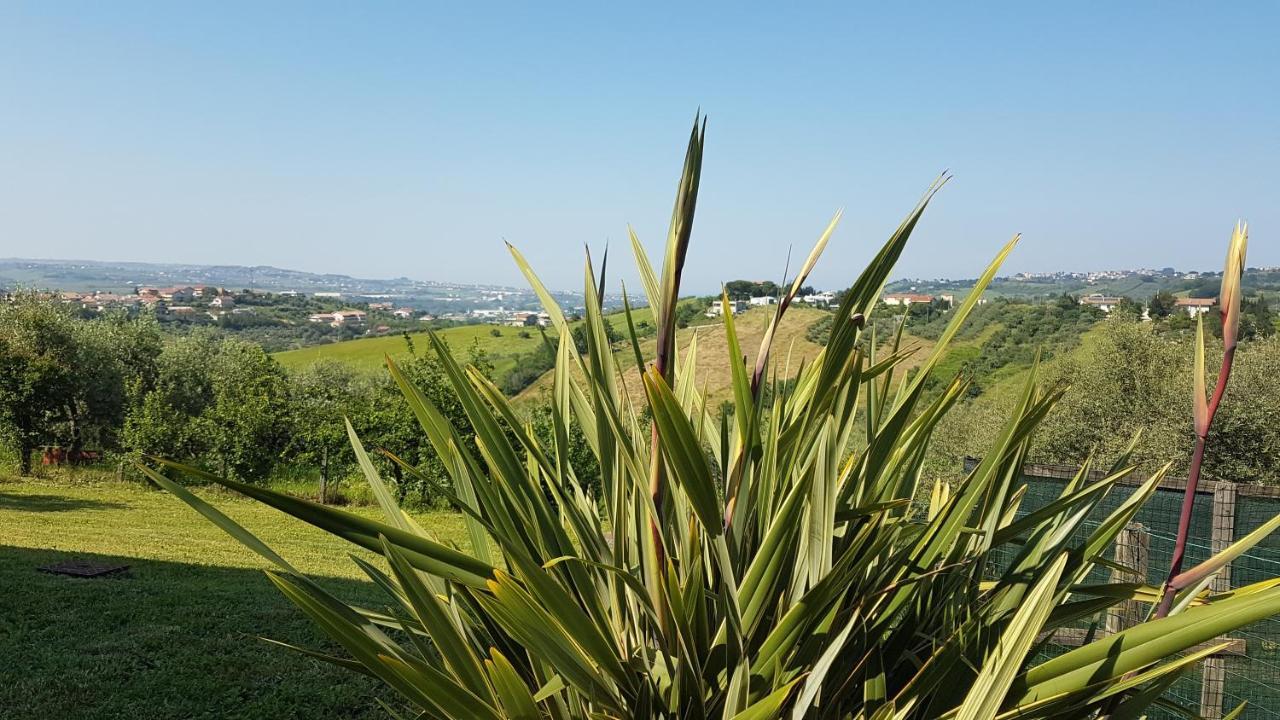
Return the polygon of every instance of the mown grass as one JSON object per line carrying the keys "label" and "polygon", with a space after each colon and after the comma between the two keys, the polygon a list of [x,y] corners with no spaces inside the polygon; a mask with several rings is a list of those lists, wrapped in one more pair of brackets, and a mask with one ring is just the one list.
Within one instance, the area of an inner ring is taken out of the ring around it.
{"label": "mown grass", "polygon": [[[122,482],[69,483],[58,481],[0,481],[0,718],[385,718],[374,698],[393,700],[375,681],[254,639],[261,636],[339,653],[303,614],[281,596],[261,571],[267,564],[168,494]],[[350,560],[348,552],[369,558],[373,555],[263,506],[219,491],[200,493],[338,596],[366,606],[383,607],[383,601]],[[125,574],[95,579],[81,579],[43,573],[37,567],[73,558],[129,564]],[[422,515],[422,523],[447,540],[463,542],[460,517],[446,512]],[[373,508],[352,508],[353,512],[374,516]]]}

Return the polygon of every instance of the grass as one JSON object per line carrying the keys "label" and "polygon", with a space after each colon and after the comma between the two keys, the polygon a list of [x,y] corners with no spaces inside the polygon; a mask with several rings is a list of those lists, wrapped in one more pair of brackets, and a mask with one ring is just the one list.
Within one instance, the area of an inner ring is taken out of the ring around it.
{"label": "grass", "polygon": [[[402,335],[387,335],[319,345],[276,353],[274,357],[287,369],[301,369],[323,358],[338,360],[363,371],[380,372],[384,370],[384,355],[399,359],[408,353]],[[536,328],[528,328],[529,338],[520,337],[521,328],[486,325],[464,325],[438,330],[438,335],[448,342],[454,354],[461,359],[466,359],[472,348],[477,347],[488,355],[499,377],[514,366],[517,355],[535,350],[541,341]],[[426,332],[410,334],[419,353],[429,350]],[[496,338],[491,331],[496,328],[502,335]]]}
{"label": "grass", "polygon": [[[731,369],[727,361],[729,354],[723,321],[716,320],[708,323],[679,330],[677,336],[680,362],[684,362],[687,350],[695,334],[697,338],[697,377],[710,407],[717,408],[721,402],[732,399]],[[794,305],[787,311],[775,337],[772,356],[772,367],[783,377],[795,376],[802,364],[813,360],[822,347],[805,338],[805,332],[811,324],[826,315],[826,311]],[[777,308],[760,307],[748,310],[735,318],[735,325],[741,347],[752,366],[768,323]],[[643,387],[630,344],[621,342],[614,358],[622,370],[621,379],[633,403],[640,408],[645,402]],[[550,391],[554,374],[548,373],[516,396],[516,402],[528,402]],[[651,337],[640,341],[642,355],[647,360],[652,359],[657,341]]]}
{"label": "grass", "polygon": [[[472,348],[477,347],[486,353],[494,366],[494,376],[500,378],[514,367],[520,355],[533,351],[542,343],[538,328],[523,328],[479,324],[458,326],[438,330],[437,334],[448,342],[455,356],[465,361]],[[324,344],[276,353],[272,356],[288,369],[301,369],[323,358],[338,360],[364,371],[381,373],[384,369],[384,356],[388,354],[397,360],[408,353],[402,336],[397,334]],[[652,313],[648,307],[633,309],[633,318],[636,323],[647,322],[652,324]],[[410,334],[416,348],[422,352],[429,347],[426,331]],[[617,331],[625,333],[625,321],[620,313],[612,313],[610,317]],[[521,330],[526,330],[530,337],[520,338]],[[497,328],[501,336],[493,336],[492,331]],[[554,330],[547,334],[554,338]]]}
{"label": "grass", "polygon": [[[261,571],[267,564],[171,496],[136,485],[116,482],[78,483],[26,480],[0,483],[0,718],[384,718],[374,698],[392,699],[378,684],[366,678],[254,639],[259,636],[335,651],[312,623],[278,593]],[[371,554],[270,509],[223,492],[200,493],[342,599],[379,608],[385,603],[349,559],[348,552],[372,559]],[[82,580],[39,572],[36,567],[73,558],[129,564],[127,574]],[[419,518],[444,539],[462,542],[461,518],[449,513],[431,513]],[[354,512],[374,516],[372,508],[353,508]]]}

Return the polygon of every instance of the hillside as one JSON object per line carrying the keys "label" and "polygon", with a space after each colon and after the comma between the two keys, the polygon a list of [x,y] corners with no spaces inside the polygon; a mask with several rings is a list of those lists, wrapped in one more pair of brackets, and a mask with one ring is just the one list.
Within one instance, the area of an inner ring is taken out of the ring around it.
{"label": "hillside", "polygon": [[[1061,272],[997,277],[985,291],[989,298],[1007,297],[1028,300],[1052,298],[1064,294],[1078,295],[1097,294],[1126,297],[1145,303],[1157,292],[1166,291],[1178,296],[1215,297],[1221,281],[1221,271],[1180,272],[1167,268],[1160,271],[1129,270],[1093,273]],[[932,294],[950,294],[962,299],[974,283],[974,279],[898,279],[888,284],[886,290],[893,292],[914,292]],[[1280,290],[1280,268],[1250,268],[1244,273],[1243,284],[1247,297],[1261,293],[1271,295]]]}
{"label": "hillside", "polygon": [[[321,293],[352,303],[383,301],[437,314],[462,313],[475,309],[536,309],[540,303],[532,290],[523,287],[420,280],[404,277],[380,279],[355,277],[334,273],[318,273],[268,266],[215,265],[13,258],[0,258],[0,292],[20,288],[55,291],[131,293],[140,286],[210,285],[231,290],[252,289],[258,292],[314,294]],[[582,292],[551,290],[552,294],[563,307],[572,308],[582,304]],[[620,306],[621,297],[606,293],[605,306]]]}
{"label": "hillside", "polygon": [[[512,369],[520,356],[538,349],[542,341],[537,328],[521,328],[479,324],[452,327],[435,331],[447,342],[457,358],[466,362],[472,349],[476,348],[485,353],[494,366],[494,376],[499,378]],[[318,345],[276,353],[272,356],[288,369],[301,369],[321,359],[332,359],[347,363],[361,371],[382,372],[385,354],[397,358],[408,354],[403,335],[396,334]],[[633,310],[633,320],[639,325],[652,323],[652,312],[646,307]],[[409,334],[419,352],[430,346],[426,331]],[[619,332],[626,330],[622,313],[611,313],[607,316]],[[554,339],[555,330],[548,330],[548,336]],[[520,337],[523,330],[529,337]],[[495,328],[501,335],[493,335]]]}
{"label": "hillside", "polygon": [[[1078,346],[1080,339],[1098,320],[1101,314],[1074,304],[994,302],[977,307],[935,369],[931,387],[940,387],[961,371],[971,376],[971,394],[977,395],[1025,372],[1038,348],[1047,360]],[[500,380],[539,347],[541,339],[536,329],[530,329],[527,338],[520,337],[521,328],[469,324],[438,331],[461,361],[466,361],[473,346],[485,352],[494,366],[494,377]],[[697,325],[677,331],[677,341],[681,359],[696,334],[698,347],[698,372],[713,406],[731,399],[728,351],[723,325],[717,320],[708,322],[699,316]],[[395,335],[319,345],[274,355],[286,368],[298,369],[325,357],[339,360],[369,372],[382,372],[384,354],[401,357],[408,352],[402,336]],[[822,334],[809,332],[811,326],[829,316],[828,311],[794,305],[788,312],[774,343],[774,368],[790,377],[803,362],[810,362],[821,349]],[[911,318],[903,335],[902,348],[916,350],[903,364],[904,369],[914,368],[928,356],[951,314],[945,313],[929,321]],[[735,318],[742,348],[752,364],[774,309],[753,308]],[[644,403],[643,390],[629,344],[623,341],[615,345],[615,360],[623,370],[622,381],[635,402]],[[640,307],[633,314],[641,333],[641,352],[648,361],[655,351],[650,310]],[[519,404],[543,397],[551,388],[552,376],[547,372],[515,396]],[[625,321],[619,312],[607,316],[616,330],[625,334]],[[425,332],[411,335],[418,350],[428,347]],[[881,320],[892,325],[893,319],[888,314]],[[881,333],[882,342],[890,335]]]}
{"label": "hillside", "polygon": [[[731,399],[731,374],[728,347],[723,324],[716,322],[677,331],[677,345],[682,362],[696,333],[697,341],[697,373],[712,407]],[[774,342],[773,367],[787,376],[794,375],[802,363],[812,361],[822,347],[805,338],[806,329],[821,317],[827,315],[826,311],[794,306],[787,311]],[[774,308],[753,308],[735,318],[740,343],[749,363],[753,363]],[[624,347],[615,353],[615,360],[623,370],[622,380],[634,403],[645,403],[642,384],[630,348]],[[517,402],[533,400],[550,391],[552,378],[548,373],[517,396]],[[641,342],[641,351],[646,360],[652,359],[657,341],[651,338]]]}
{"label": "hillside", "polygon": [[[408,352],[404,337],[398,334],[323,344],[277,353],[273,356],[287,369],[301,369],[321,359],[338,360],[362,371],[379,372],[384,369],[384,356],[389,354],[394,358],[402,357]],[[541,341],[536,328],[527,329],[528,338],[520,337],[521,328],[486,325],[464,325],[436,331],[450,346],[457,358],[465,359],[473,347],[485,352],[499,374],[509,370],[518,355],[534,350]],[[417,332],[410,335],[419,352],[430,348],[427,333]],[[492,335],[494,328],[501,332],[500,336]]]}

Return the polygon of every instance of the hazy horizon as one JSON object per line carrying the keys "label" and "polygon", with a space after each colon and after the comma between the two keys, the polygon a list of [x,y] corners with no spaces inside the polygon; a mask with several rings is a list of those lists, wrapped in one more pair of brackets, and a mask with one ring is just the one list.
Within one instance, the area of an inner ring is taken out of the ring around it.
{"label": "hazy horizon", "polygon": [[789,246],[793,270],[838,207],[846,216],[812,282],[819,287],[845,287],[940,171],[955,173],[929,210],[894,277],[974,277],[1013,232],[1025,238],[1001,274],[1134,268],[1217,269],[1232,224],[1243,216],[1253,228],[1250,266],[1280,265],[1280,248],[1268,239],[1279,218],[1268,171],[1280,161],[1280,100],[1273,88],[1280,52],[1270,37],[1280,6],[1261,2],[1197,8],[1154,5],[1053,8],[1013,4],[972,7],[638,8],[517,4],[451,7],[228,3],[215,6],[9,4],[0,9],[0,132],[0,255],[71,260],[269,266],[320,273],[523,286],[502,240],[518,245],[551,287],[580,288],[584,242],[598,255],[611,242],[610,275],[637,289],[626,233],[630,222],[654,255],[664,237],[684,143],[696,108],[710,114],[702,196],[685,278],[689,292],[708,292],[730,278],[781,279]]}

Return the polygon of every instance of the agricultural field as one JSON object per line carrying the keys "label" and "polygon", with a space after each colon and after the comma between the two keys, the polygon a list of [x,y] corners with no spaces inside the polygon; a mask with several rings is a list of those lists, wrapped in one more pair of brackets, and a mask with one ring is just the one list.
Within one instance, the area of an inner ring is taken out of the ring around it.
{"label": "agricultural field", "polygon": [[[466,360],[473,348],[483,351],[494,366],[494,377],[501,377],[513,367],[520,355],[536,350],[542,341],[538,328],[523,328],[478,324],[452,327],[436,331],[449,345],[457,358]],[[367,372],[380,372],[384,367],[384,357],[389,354],[394,360],[408,353],[403,336],[399,334],[324,344],[276,353],[272,355],[287,369],[301,369],[321,359],[335,359]],[[410,334],[415,346],[419,352],[430,347],[426,331]],[[652,312],[646,307],[633,310],[633,320],[637,323],[652,323]],[[608,316],[620,332],[625,332],[625,320],[622,313],[613,313]],[[548,337],[555,338],[554,330],[548,330]],[[523,331],[529,337],[520,337]],[[500,334],[494,336],[495,328]]]}
{"label": "agricultural field", "polygon": [[[696,336],[696,351],[697,375],[711,407],[715,407],[732,396],[728,346],[723,323],[717,320],[712,322],[679,330],[677,340],[680,362],[684,362]],[[783,377],[792,377],[803,363],[811,362],[822,347],[805,337],[807,329],[820,318],[828,315],[827,311],[793,305],[787,311],[773,343],[773,365]],[[752,364],[775,308],[760,307],[748,310],[735,318],[739,344]],[[625,343],[615,353],[615,360],[623,370],[622,379],[634,403],[641,405],[645,402],[643,389],[630,344]],[[526,401],[540,396],[550,390],[552,378],[546,375],[517,396],[517,401]],[[656,339],[641,340],[641,353],[646,360],[651,359],[656,349]]]}
{"label": "agricultural field", "polygon": [[[132,483],[0,479],[0,587],[5,588],[0,616],[0,717],[101,718],[385,718],[375,699],[392,697],[369,679],[257,639],[263,637],[335,652],[319,630],[268,581],[265,562],[170,495]],[[331,592],[348,601],[378,607],[385,603],[360,573],[348,553],[381,563],[380,558],[266,507],[223,492],[201,491],[202,496],[253,532]],[[48,574],[36,568],[72,559],[129,565],[123,574],[87,579]],[[446,541],[464,542],[460,518],[448,512],[418,516]],[[377,511],[366,507],[352,511],[372,516]]]}
{"label": "agricultural field", "polygon": [[[447,342],[457,357],[465,359],[473,348],[478,349],[486,354],[498,374],[506,371],[514,364],[516,356],[534,350],[541,341],[537,328],[502,327],[493,325],[465,325],[438,330],[438,335]],[[363,371],[376,372],[384,370],[384,359],[388,354],[395,360],[407,354],[408,349],[403,336],[397,334],[318,345],[276,353],[272,355],[287,369],[301,369],[321,359],[339,360]],[[426,331],[410,334],[417,351],[426,351],[430,347]],[[527,337],[520,336],[522,330],[526,331]],[[492,335],[495,328],[501,335]]]}

